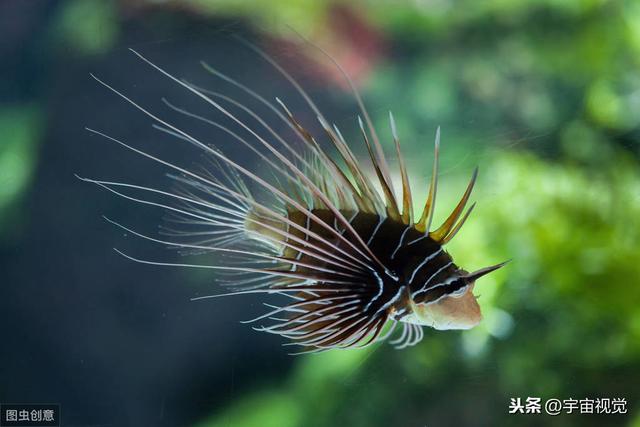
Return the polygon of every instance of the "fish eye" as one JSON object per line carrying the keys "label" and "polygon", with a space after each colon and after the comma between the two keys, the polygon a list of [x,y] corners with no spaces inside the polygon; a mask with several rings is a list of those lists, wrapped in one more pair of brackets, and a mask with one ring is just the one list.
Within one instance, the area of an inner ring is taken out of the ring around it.
{"label": "fish eye", "polygon": [[[469,287],[469,285],[465,285],[460,288],[448,294],[448,296],[455,298],[459,298],[463,296],[468,291]],[[458,282],[463,280],[462,278],[455,281],[454,284],[458,283]]]}

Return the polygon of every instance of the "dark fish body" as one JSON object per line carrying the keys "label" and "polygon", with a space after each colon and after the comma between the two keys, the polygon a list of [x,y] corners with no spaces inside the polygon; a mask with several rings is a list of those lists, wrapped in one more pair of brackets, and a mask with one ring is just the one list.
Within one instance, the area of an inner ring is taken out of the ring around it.
{"label": "dark fish body", "polygon": [[[458,267],[444,248],[460,229],[474,207],[464,210],[478,175],[476,170],[461,200],[441,226],[431,230],[435,203],[440,132],[436,134],[434,164],[428,196],[420,217],[414,217],[412,195],[392,114],[390,123],[401,175],[402,195],[397,197],[380,141],[357,92],[347,76],[364,118],[358,122],[375,176],[370,177],[334,124],[330,125],[298,83],[270,57],[256,47],[249,46],[290,81],[320,121],[325,135],[312,136],[279,99],[276,106],[240,83],[205,64],[206,69],[266,106],[296,134],[296,142],[281,137],[264,118],[236,100],[178,79],[135,52],[144,62],[197,96],[251,137],[247,138],[208,117],[198,116],[163,100],[172,111],[226,131],[229,137],[257,154],[275,178],[271,179],[229,158],[218,149],[190,135],[97,78],[96,79],[154,121],[156,129],[202,149],[211,160],[209,167],[197,170],[181,167],[96,130],[89,130],[168,168],[178,185],[170,191],[112,181],[82,178],[128,199],[168,211],[183,229],[168,228],[162,237],[146,236],[113,222],[136,236],[194,253],[218,254],[219,264],[174,264],[127,257],[142,263],[218,270],[219,281],[233,291],[201,298],[255,293],[280,297],[279,304],[264,304],[272,310],[249,322],[268,323],[255,329],[283,336],[307,352],[366,346],[391,336],[398,324],[404,327],[392,343],[401,348],[418,343],[423,335],[423,325],[438,329],[468,329],[480,323],[481,313],[473,291],[476,279],[504,265],[500,264],[470,273]],[[167,202],[155,202],[130,194],[134,191],[165,197]],[[319,141],[320,136],[335,149],[339,158],[333,159]],[[255,131],[257,127],[273,136],[268,140]],[[230,106],[239,108],[244,116],[230,111]]]}
{"label": "dark fish body", "polygon": [[[347,218],[354,229],[392,274],[392,276],[377,266],[363,272],[356,278],[363,284],[361,292],[368,308],[363,314],[373,314],[389,301],[399,302],[388,307],[388,312],[395,312],[398,319],[402,316],[401,304],[405,296],[399,290],[404,289],[408,295],[414,294],[420,299],[420,295],[426,294],[422,286],[430,280],[438,284],[459,271],[451,258],[440,245],[414,228],[390,218],[384,218],[375,214],[349,211],[341,213]],[[314,223],[307,224],[307,217],[300,212],[293,212],[288,216],[298,224],[326,239],[329,245],[299,230],[288,230],[291,234],[310,243],[311,246],[333,251],[338,248],[357,258],[353,249],[333,236],[324,228]],[[290,247],[286,247],[282,256],[291,259],[296,259],[316,267],[331,267],[328,263],[314,260],[312,256],[306,255]],[[325,209],[312,211],[327,223],[333,223],[343,237],[346,230],[338,225],[334,214]],[[337,274],[324,273],[319,275],[319,281],[331,283],[332,278],[338,279],[340,274],[345,275],[351,274],[348,270],[338,267],[333,267]],[[312,274],[314,270],[304,267],[297,267],[295,271]],[[382,293],[377,286],[369,285],[382,282]],[[290,245],[295,243],[287,239]]]}

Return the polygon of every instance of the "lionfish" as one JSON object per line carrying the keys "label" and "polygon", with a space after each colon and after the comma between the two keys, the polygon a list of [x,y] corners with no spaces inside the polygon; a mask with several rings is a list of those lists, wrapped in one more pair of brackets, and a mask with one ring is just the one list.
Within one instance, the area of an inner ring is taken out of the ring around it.
{"label": "lionfish", "polygon": [[[228,127],[164,101],[171,110],[224,131],[230,138],[255,153],[268,168],[271,179],[231,159],[216,147],[199,140],[91,74],[93,78],[152,120],[155,128],[201,149],[210,161],[208,167],[197,170],[180,167],[97,130],[87,130],[166,167],[177,184],[172,191],[119,182],[82,178],[129,200],[163,209],[176,216],[175,221],[199,230],[164,230],[172,239],[148,236],[106,219],[135,236],[184,250],[216,255],[220,265],[181,264],[144,260],[116,251],[127,258],[145,264],[208,268],[227,278],[220,281],[232,291],[194,299],[250,294],[278,295],[279,304],[264,303],[269,311],[247,322],[267,323],[254,329],[286,337],[288,345],[302,346],[301,353],[348,348],[362,348],[389,338],[400,324],[402,328],[390,342],[398,349],[417,344],[423,337],[423,325],[439,330],[472,328],[482,320],[481,311],[473,291],[476,280],[506,264],[502,263],[470,272],[458,267],[444,248],[459,231],[476,204],[464,211],[477,178],[477,167],[458,205],[438,228],[432,227],[438,179],[440,128],[436,131],[433,165],[428,195],[420,216],[414,215],[412,194],[393,115],[389,112],[390,128],[399,165],[402,194],[398,200],[380,140],[354,83],[336,61],[319,48],[334,63],[348,83],[359,108],[359,130],[373,170],[369,177],[336,125],[331,125],[302,86],[273,58],[258,47],[246,44],[287,79],[317,118],[337,158],[332,157],[278,97],[273,104],[252,89],[203,62],[203,66],[215,76],[232,85],[267,108],[292,131],[300,142],[287,141],[259,114],[236,99],[177,78],[132,49],[141,60],[212,107],[250,136],[249,140]],[[131,195],[136,190],[167,198],[175,203],[160,203]],[[269,195],[266,201],[256,197],[256,192]],[[246,119],[231,110],[240,110]],[[267,139],[257,129],[270,134]]]}

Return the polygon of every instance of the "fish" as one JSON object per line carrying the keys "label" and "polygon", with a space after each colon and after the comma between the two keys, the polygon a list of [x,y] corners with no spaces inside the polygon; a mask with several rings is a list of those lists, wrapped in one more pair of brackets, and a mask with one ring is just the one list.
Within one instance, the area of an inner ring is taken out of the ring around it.
{"label": "fish", "polygon": [[[94,75],[90,76],[154,123],[154,128],[204,152],[208,163],[200,168],[187,168],[156,156],[93,127],[86,130],[166,168],[175,185],[170,191],[124,182],[77,177],[134,202],[164,210],[179,228],[166,227],[160,236],[143,234],[106,217],[112,224],[137,237],[194,254],[207,255],[207,263],[197,264],[165,262],[135,257],[117,249],[118,254],[141,264],[210,269],[226,292],[192,298],[196,300],[257,294],[265,298],[266,313],[242,322],[252,324],[255,330],[284,337],[286,346],[297,346],[295,354],[314,353],[337,349],[363,348],[386,340],[398,350],[421,342],[426,327],[436,330],[465,330],[477,326],[483,318],[473,289],[478,279],[504,266],[505,262],[469,272],[459,267],[445,248],[461,229],[476,205],[466,208],[478,176],[476,167],[460,200],[440,226],[433,226],[438,180],[440,128],[436,131],[428,194],[421,212],[415,212],[409,176],[393,114],[389,112],[389,122],[400,174],[396,186],[379,137],[356,86],[341,66],[334,62],[349,85],[360,111],[356,125],[369,158],[359,160],[337,126],[329,122],[299,82],[264,50],[247,42],[247,46],[272,66],[291,84],[321,125],[322,135],[313,135],[279,97],[270,102],[244,84],[203,62],[205,70],[239,89],[246,96],[268,108],[281,125],[290,130],[294,138],[285,138],[270,125],[267,119],[238,100],[180,79],[131,48],[131,52],[155,71],[205,103],[242,132],[162,100],[171,112],[214,126],[261,160],[263,168],[244,165],[224,154],[220,148],[200,140]],[[139,193],[162,198],[162,202],[143,197]]]}

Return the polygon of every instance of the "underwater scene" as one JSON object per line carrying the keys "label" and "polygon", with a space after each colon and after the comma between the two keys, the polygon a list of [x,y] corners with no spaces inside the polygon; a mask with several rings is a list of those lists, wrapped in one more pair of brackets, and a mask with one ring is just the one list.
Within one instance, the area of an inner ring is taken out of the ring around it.
{"label": "underwater scene", "polygon": [[453,426],[640,426],[640,1],[588,0],[401,0],[274,0],[3,0],[0,7],[0,426],[186,426],[190,427]]}

